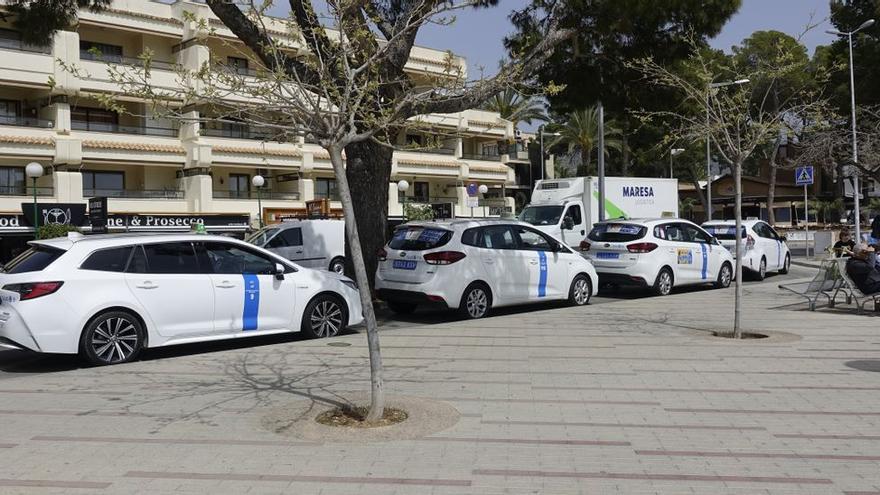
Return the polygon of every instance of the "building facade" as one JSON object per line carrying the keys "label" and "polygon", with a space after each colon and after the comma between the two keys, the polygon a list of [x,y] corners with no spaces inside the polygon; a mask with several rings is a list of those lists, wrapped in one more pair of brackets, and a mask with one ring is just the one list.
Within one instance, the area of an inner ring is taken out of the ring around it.
{"label": "building facade", "polygon": [[[57,33],[49,47],[26,46],[7,21],[0,21],[0,159],[0,236],[6,245],[18,236],[28,238],[31,227],[21,216],[35,189],[40,205],[54,205],[54,215],[85,204],[89,197],[107,197],[111,229],[158,228],[179,229],[201,220],[212,230],[238,232],[260,223],[305,214],[307,201],[328,198],[332,210],[340,210],[335,180],[327,152],[303,139],[295,143],[267,142],[260,130],[241,125],[201,123],[198,109],[190,112],[184,124],[157,117],[147,102],[123,96],[107,74],[107,63],[136,66],[143,63],[138,57],[147,50],[152,51],[152,84],[169,87],[179,84],[177,66],[196,71],[207,62],[250,72],[252,61],[233,48],[237,41],[204,4],[183,0],[166,3],[149,0],[115,0],[110,8],[99,13],[82,10],[76,27]],[[505,186],[515,184],[515,173],[506,163],[511,157],[499,154],[499,143],[514,140],[513,125],[491,112],[472,110],[455,114],[421,116],[438,134],[400,133],[389,185],[389,216],[402,216],[402,203],[451,203],[456,216],[471,216],[467,184],[488,185],[489,191],[472,214],[479,217],[512,209],[513,199],[505,199]],[[441,74],[450,61],[446,51],[414,47],[407,68],[415,79],[431,73]],[[112,93],[127,110],[117,114],[102,107],[99,97]],[[47,172],[33,184],[25,175],[26,164],[39,162]],[[251,181],[258,174],[267,182],[258,192]],[[411,185],[404,195],[397,188],[400,179]],[[279,31],[285,31],[281,20],[267,19]],[[466,74],[465,59],[453,59]],[[207,37],[202,26],[209,25],[214,31]],[[432,146],[417,148],[423,141]]]}

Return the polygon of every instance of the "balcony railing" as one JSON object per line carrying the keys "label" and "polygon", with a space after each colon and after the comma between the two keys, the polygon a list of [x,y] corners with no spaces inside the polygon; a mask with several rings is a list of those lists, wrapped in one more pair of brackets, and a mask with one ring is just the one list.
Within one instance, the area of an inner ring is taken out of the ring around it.
{"label": "balcony railing", "polygon": [[443,203],[458,203],[458,197],[439,197],[435,196],[429,197],[423,197],[407,196],[406,198],[398,197],[398,202],[402,204],[420,204]]}
{"label": "balcony railing", "polygon": [[[20,186],[0,186],[0,196],[32,196],[34,192],[33,186],[26,186],[22,185]],[[51,187],[37,187],[37,195],[42,197],[53,196],[55,190]]]}
{"label": "balcony railing", "polygon": [[500,155],[494,154],[496,155],[488,154],[462,154],[462,159],[472,160],[493,161],[500,161]]}
{"label": "balcony railing", "polygon": [[256,77],[258,74],[258,70],[253,68],[247,67],[237,67],[225,64],[215,64],[216,68],[221,71],[226,71],[234,74],[252,77]]}
{"label": "balcony railing", "polygon": [[0,49],[9,49],[13,50],[37,53],[51,54],[51,46],[39,46],[27,44],[20,40],[0,38]]}
{"label": "balcony railing", "polygon": [[83,193],[84,197],[98,197],[119,198],[142,199],[184,199],[184,191],[173,189],[150,189],[138,190],[116,189],[104,189],[84,188]]}
{"label": "balcony railing", "polygon": [[0,116],[0,125],[20,126],[24,127],[47,128],[51,128],[54,126],[54,122],[50,120],[29,117],[15,116]]}
{"label": "balcony railing", "polygon": [[267,141],[272,140],[277,136],[267,129],[254,128],[245,126],[241,127],[233,127],[217,129],[218,128],[202,128],[200,132],[202,136],[220,137],[238,139],[258,140]]}
{"label": "balcony railing", "polygon": [[[125,65],[136,67],[145,67],[145,61],[140,58],[122,56],[96,53],[90,50],[80,50],[80,56],[81,60],[85,60]],[[154,59],[150,59],[149,64],[151,69],[174,71],[177,64],[172,62]]]}
{"label": "balcony railing", "polygon": [[396,150],[401,151],[405,151],[421,153],[435,154],[451,156],[455,156],[455,149],[446,148],[428,147],[420,147],[418,148],[405,146],[395,147]]}
{"label": "balcony railing", "polygon": [[241,191],[219,190],[213,190],[213,198],[228,199],[258,199],[258,197],[265,200],[299,200],[300,196],[298,192],[290,192],[270,191],[264,190],[259,193],[256,191]]}
{"label": "balcony railing", "polygon": [[111,123],[99,122],[80,121],[74,120],[71,124],[72,129],[85,131],[100,132],[157,136],[174,137],[178,137],[178,129],[173,128],[142,126],[134,126],[120,125]]}

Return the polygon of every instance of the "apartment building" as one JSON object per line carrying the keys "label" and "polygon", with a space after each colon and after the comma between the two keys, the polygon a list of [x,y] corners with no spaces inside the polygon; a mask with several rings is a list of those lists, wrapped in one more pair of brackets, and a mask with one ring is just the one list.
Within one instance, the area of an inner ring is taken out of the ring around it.
{"label": "apartment building", "polygon": [[[8,259],[9,252],[33,234],[27,215],[34,190],[24,171],[29,162],[41,163],[46,173],[35,182],[42,221],[82,221],[88,197],[107,197],[110,231],[187,229],[192,222],[203,222],[210,231],[240,233],[262,221],[266,223],[306,213],[306,201],[327,198],[333,211],[341,211],[333,171],[326,151],[302,139],[297,143],[268,142],[263,131],[243,125],[194,123],[202,116],[195,109],[184,124],[157,117],[147,102],[119,95],[126,112],[116,114],[99,105],[98,96],[119,91],[107,75],[107,62],[126,65],[142,64],[138,56],[147,49],[153,51],[152,78],[156,86],[176,85],[176,64],[195,70],[207,62],[247,73],[254,63],[229,45],[238,42],[203,3],[190,1],[115,0],[110,9],[97,13],[82,11],[76,27],[58,33],[50,45],[43,47],[25,45],[8,21],[0,21],[0,199],[0,259]],[[495,214],[513,207],[513,199],[505,199],[505,186],[515,184],[515,174],[506,163],[510,157],[498,154],[498,143],[513,140],[513,125],[491,112],[472,110],[456,114],[422,116],[436,133],[400,133],[389,186],[389,216],[401,216],[403,202],[453,203],[456,216],[469,216],[468,183],[490,187],[474,215]],[[446,51],[415,47],[407,66],[415,80],[431,73],[441,74],[449,59]],[[199,18],[217,30],[210,37],[199,32]],[[256,174],[267,180],[259,192],[251,183]],[[396,186],[401,179],[411,184],[404,196]],[[267,19],[281,32],[285,29],[279,20]],[[466,74],[465,59],[453,58]]]}

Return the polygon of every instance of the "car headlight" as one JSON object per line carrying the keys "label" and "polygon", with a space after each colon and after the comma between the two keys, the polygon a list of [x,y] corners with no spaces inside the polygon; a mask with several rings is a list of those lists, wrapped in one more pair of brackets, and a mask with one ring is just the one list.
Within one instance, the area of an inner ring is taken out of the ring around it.
{"label": "car headlight", "polygon": [[347,286],[348,287],[358,292],[358,288],[357,283],[352,280],[348,279],[340,279],[340,282]]}

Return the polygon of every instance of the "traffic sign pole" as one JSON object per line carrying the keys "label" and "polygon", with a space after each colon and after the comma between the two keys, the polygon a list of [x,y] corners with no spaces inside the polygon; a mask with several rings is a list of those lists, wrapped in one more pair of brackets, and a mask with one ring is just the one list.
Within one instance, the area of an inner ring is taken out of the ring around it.
{"label": "traffic sign pole", "polygon": [[808,205],[808,187],[805,183],[804,188],[805,207],[804,205],[805,212],[805,224],[804,222],[805,230],[805,253],[807,258],[809,258],[809,233],[808,222],[809,218]]}

